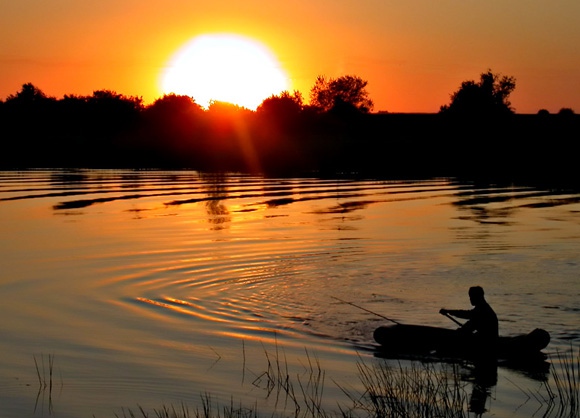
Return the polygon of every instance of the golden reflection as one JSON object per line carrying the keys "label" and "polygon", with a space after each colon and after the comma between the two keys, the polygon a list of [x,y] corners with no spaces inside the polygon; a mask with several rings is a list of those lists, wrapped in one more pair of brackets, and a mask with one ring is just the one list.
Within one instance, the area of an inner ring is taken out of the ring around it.
{"label": "golden reflection", "polygon": [[207,180],[202,188],[207,194],[207,200],[205,203],[205,208],[208,216],[208,220],[212,230],[221,230],[227,228],[231,220],[230,212],[223,202],[228,199],[228,191],[226,178],[224,176],[214,175],[205,177]]}
{"label": "golden reflection", "polygon": [[137,297],[134,299],[139,302],[166,309],[182,314],[213,322],[230,322],[230,321],[215,315],[206,314],[199,311],[200,307],[191,303],[184,301],[176,302],[176,299],[169,298],[165,298],[165,302],[142,297]]}
{"label": "golden reflection", "polygon": [[[290,334],[286,331],[274,330],[269,328],[257,327],[243,327],[244,332],[237,332],[223,331],[218,334],[225,337],[232,337],[241,340],[258,342],[264,345],[277,345],[278,343],[279,337],[285,334]],[[300,345],[297,342],[296,346]]]}

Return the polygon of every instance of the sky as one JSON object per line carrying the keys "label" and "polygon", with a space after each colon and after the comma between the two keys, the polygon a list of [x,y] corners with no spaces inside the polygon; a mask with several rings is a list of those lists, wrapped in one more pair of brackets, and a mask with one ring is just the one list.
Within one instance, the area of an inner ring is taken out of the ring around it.
{"label": "sky", "polygon": [[270,0],[0,0],[0,99],[16,93],[24,83],[31,82],[49,95],[59,98],[66,94],[90,95],[95,90],[106,89],[130,96],[140,96],[147,104],[162,96],[161,79],[176,52],[197,36],[214,33],[238,34],[258,41],[270,50],[288,77],[290,90],[299,90],[306,98],[318,75],[333,77],[356,75],[369,82],[367,88],[375,104],[374,111],[405,112],[437,112],[441,105],[449,103],[449,96],[466,80],[477,80],[486,69],[516,78],[516,88],[510,99],[517,113],[536,113],[540,108],[555,112],[565,106],[580,113],[580,0],[297,0],[282,2]]}

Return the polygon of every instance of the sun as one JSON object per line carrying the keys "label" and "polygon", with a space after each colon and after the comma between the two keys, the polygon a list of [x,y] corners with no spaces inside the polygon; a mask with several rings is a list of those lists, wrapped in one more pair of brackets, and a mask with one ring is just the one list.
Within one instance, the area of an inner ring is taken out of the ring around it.
{"label": "sun", "polygon": [[161,78],[161,89],[164,94],[173,93],[192,96],[199,105],[206,107],[213,100],[228,102],[254,110],[258,107],[265,98],[289,89],[288,78],[276,58],[264,45],[252,39],[232,34],[209,34],[196,37],[180,49],[171,59]]}

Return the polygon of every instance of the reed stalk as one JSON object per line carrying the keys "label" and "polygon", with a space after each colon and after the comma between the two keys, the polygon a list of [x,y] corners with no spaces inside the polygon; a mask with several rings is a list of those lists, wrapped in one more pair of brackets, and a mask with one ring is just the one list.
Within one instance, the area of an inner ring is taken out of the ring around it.
{"label": "reed stalk", "polygon": [[551,367],[551,375],[553,384],[549,381],[545,382],[544,386],[548,396],[548,410],[545,416],[557,418],[580,418],[580,347],[575,355],[573,349],[565,353],[557,352],[555,356],[560,367]]}
{"label": "reed stalk", "polygon": [[[202,394],[199,406],[191,410],[183,403],[177,406],[166,405],[148,412],[140,406],[135,410],[122,409],[122,418],[257,418],[261,416],[293,418],[400,418],[463,418],[482,414],[471,409],[476,384],[465,380],[462,376],[462,369],[459,364],[434,363],[415,361],[407,363],[379,360],[358,360],[357,366],[361,389],[349,390],[334,382],[347,397],[337,405],[339,410],[325,410],[323,406],[325,373],[318,359],[306,350],[306,361],[302,364],[303,370],[298,373],[291,372],[284,351],[276,347],[275,352],[264,351],[266,362],[264,371],[255,375],[253,385],[264,390],[265,398],[275,397],[275,410],[263,415],[258,413],[256,404],[251,407],[234,404],[233,398],[225,405],[213,399],[209,393]],[[559,366],[551,368],[551,379],[546,379],[535,393],[523,392],[534,397],[541,404],[534,416],[545,418],[580,418],[580,347],[577,352],[557,353],[554,360]],[[48,370],[42,356],[40,364],[34,357],[39,385],[43,388],[51,388],[55,356],[48,356]],[[284,400],[283,408],[278,410],[279,403]]]}
{"label": "reed stalk", "polygon": [[[47,358],[47,365],[45,362],[45,356],[41,354],[40,361],[40,365],[35,355],[33,355],[34,363],[39,385],[34,411],[36,412],[41,396],[43,400],[42,403],[44,406],[44,398],[47,393],[49,414],[53,412],[52,394],[53,392],[54,362],[56,356],[49,354]],[[61,388],[62,386],[62,376],[61,378]]]}
{"label": "reed stalk", "polygon": [[437,367],[433,364],[427,363],[412,363],[408,368],[399,363],[395,367],[386,362],[374,363],[370,365],[359,361],[358,366],[359,376],[365,390],[361,393],[342,390],[352,401],[353,407],[350,411],[366,417],[385,418],[406,417],[410,418],[441,417],[464,417],[469,415],[468,408],[468,397],[465,388],[466,383],[461,381],[458,365],[450,365],[450,369],[443,367]]}

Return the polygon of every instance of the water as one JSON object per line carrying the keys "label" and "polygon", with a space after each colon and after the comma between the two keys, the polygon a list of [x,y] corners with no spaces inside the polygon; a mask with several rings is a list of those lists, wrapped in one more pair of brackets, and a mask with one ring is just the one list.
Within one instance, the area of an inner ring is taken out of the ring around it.
{"label": "water", "polygon": [[[360,389],[356,363],[382,361],[373,355],[372,330],[386,320],[332,298],[344,299],[400,322],[452,327],[453,323],[437,313],[440,307],[469,309],[468,287],[481,284],[500,319],[500,332],[507,336],[543,327],[553,335],[547,353],[566,352],[580,343],[580,255],[580,194],[516,186],[482,186],[446,179],[415,181],[336,180],[309,178],[274,179],[236,175],[215,176],[185,171],[38,171],[0,172],[0,417],[112,417],[124,408],[159,408],[163,405],[200,405],[201,395],[210,394],[212,401],[247,405],[266,415],[287,412],[282,401],[270,393],[265,375],[269,363],[283,366],[293,378],[305,383],[313,363],[325,371],[323,406],[333,411],[345,400],[342,388]],[[539,378],[523,371],[500,366],[497,381],[485,403],[488,416],[529,416],[543,405],[528,395],[542,390]],[[41,383],[52,381],[52,389]]]}

